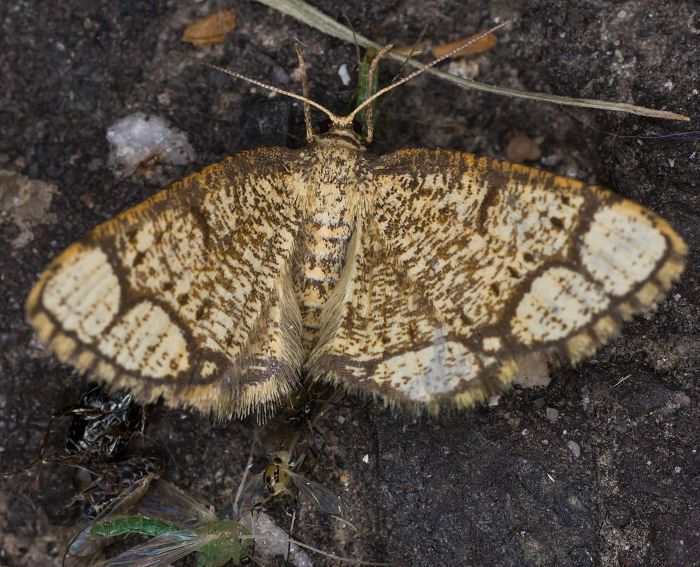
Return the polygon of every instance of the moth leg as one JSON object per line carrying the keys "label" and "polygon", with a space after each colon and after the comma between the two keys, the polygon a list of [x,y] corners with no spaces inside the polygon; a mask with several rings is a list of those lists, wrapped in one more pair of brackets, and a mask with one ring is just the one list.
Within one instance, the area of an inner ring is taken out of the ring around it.
{"label": "moth leg", "polygon": [[[297,56],[301,73],[302,89],[304,98],[309,100],[309,92],[308,77],[306,71],[305,62],[302,54],[301,49],[297,43],[293,43]],[[313,141],[314,137],[310,111],[310,106],[308,102],[304,102],[304,117],[305,121],[307,142],[310,143]]]}

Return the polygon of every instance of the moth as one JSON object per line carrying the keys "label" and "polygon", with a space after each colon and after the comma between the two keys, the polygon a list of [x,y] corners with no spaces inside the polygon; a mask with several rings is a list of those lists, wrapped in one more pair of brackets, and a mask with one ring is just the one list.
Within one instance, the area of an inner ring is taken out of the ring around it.
{"label": "moth", "polygon": [[[302,374],[401,407],[435,412],[444,407],[466,408],[508,387],[523,358],[540,352],[576,363],[620,332],[621,321],[648,310],[683,272],[686,247],[680,236],[658,215],[603,188],[520,165],[445,149],[403,149],[381,157],[367,153],[363,139],[353,130],[353,120],[383,94],[445,58],[452,52],[368,97],[347,116],[338,116],[310,99],[303,73],[304,96],[285,93],[304,102],[309,145],[303,149],[261,148],[238,153],[180,181],[100,226],[58,256],[43,273],[26,301],[27,318],[40,337],[62,360],[116,389],[127,388],[144,404],[162,397],[169,406],[187,406],[225,419],[271,407],[296,387]],[[309,105],[327,114],[333,124],[327,133],[317,136],[311,126]],[[227,70],[232,75],[277,92],[284,92]]]}

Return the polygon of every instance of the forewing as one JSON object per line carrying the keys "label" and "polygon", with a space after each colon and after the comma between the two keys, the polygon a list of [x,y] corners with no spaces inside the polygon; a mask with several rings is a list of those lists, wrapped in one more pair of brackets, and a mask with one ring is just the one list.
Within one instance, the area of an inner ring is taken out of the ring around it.
{"label": "forewing", "polygon": [[464,407],[505,387],[524,356],[538,352],[557,353],[573,361],[593,353],[596,348],[618,332],[621,320],[646,310],[661,297],[683,270],[686,245],[662,218],[638,205],[599,188],[534,169],[462,153],[439,150],[403,150],[377,160],[374,185],[366,193],[376,196],[347,260],[345,276],[325,314],[325,331],[309,367],[316,377],[325,375],[366,392],[382,395],[390,402],[423,402],[434,408],[447,403]]}
{"label": "forewing", "polygon": [[319,509],[325,513],[338,516],[342,515],[342,508],[340,498],[325,487],[298,474],[290,470],[289,473],[295,485],[299,491],[309,498],[317,505]]}
{"label": "forewing", "polygon": [[184,530],[154,537],[142,544],[129,549],[115,557],[98,563],[96,567],[146,567],[165,566],[201,549],[219,536],[210,534],[199,534],[190,530]]}
{"label": "forewing", "polygon": [[240,153],[183,180],[102,225],[68,249],[50,264],[29,296],[26,307],[28,318],[40,336],[63,360],[116,388],[130,388],[142,402],[150,402],[162,395],[170,406],[188,405],[223,416],[246,413],[253,407],[276,399],[290,389],[302,358],[300,343],[300,315],[292,291],[289,266],[302,216],[303,189],[291,182],[288,170],[295,160],[295,152],[281,149],[259,149]]}

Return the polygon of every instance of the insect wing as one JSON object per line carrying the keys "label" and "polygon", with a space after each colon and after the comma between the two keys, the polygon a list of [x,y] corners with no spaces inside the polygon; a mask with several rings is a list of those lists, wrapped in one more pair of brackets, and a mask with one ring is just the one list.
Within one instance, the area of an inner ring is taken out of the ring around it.
{"label": "insect wing", "polygon": [[110,517],[127,513],[144,495],[155,478],[162,472],[162,468],[158,468],[156,472],[151,473],[137,481],[127,488],[115,499],[71,541],[63,560],[63,565],[67,567],[82,565],[101,551],[104,544],[104,540],[93,540],[89,537],[92,529],[98,523]]}
{"label": "insect wing", "polygon": [[217,538],[217,534],[199,534],[191,530],[185,530],[161,535],[153,538],[143,544],[134,547],[112,558],[98,564],[94,567],[146,567],[167,565],[199,550]]}
{"label": "insect wing", "polygon": [[301,492],[313,500],[321,510],[325,513],[338,516],[342,515],[342,508],[340,498],[325,487],[294,472],[289,469],[289,473],[295,485]]}
{"label": "insect wing", "polygon": [[147,517],[156,518],[189,527],[193,527],[205,523],[214,521],[218,518],[212,509],[189,494],[166,481],[158,480],[139,503],[139,512]]}
{"label": "insect wing", "polygon": [[[127,507],[143,495],[143,487],[162,474],[164,466],[160,460],[150,458],[134,457],[121,462],[104,464],[90,472],[98,476],[75,498],[73,502],[82,502],[82,512],[89,518],[104,517],[104,513],[114,513],[113,506]],[[143,485],[139,484],[143,480]]]}

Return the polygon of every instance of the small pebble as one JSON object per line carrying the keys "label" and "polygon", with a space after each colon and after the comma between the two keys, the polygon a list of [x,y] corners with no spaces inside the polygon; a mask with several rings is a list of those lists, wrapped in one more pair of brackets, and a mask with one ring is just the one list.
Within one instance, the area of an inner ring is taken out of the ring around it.
{"label": "small pebble", "polygon": [[108,128],[106,135],[107,140],[110,146],[108,165],[118,177],[135,173],[139,166],[155,158],[160,163],[176,165],[185,165],[195,160],[195,153],[185,133],[169,126],[163,118],[155,115],[148,115],[142,112],[136,112],[117,121]]}
{"label": "small pebble", "polygon": [[300,67],[295,67],[290,73],[290,79],[295,82],[300,82],[302,78],[302,73]]}
{"label": "small pebble", "polygon": [[506,149],[506,155],[511,162],[519,163],[525,161],[532,161],[537,160],[541,157],[542,153],[536,142],[525,134],[519,133],[513,136],[508,143]]}
{"label": "small pebble", "polygon": [[362,459],[362,460],[365,464],[369,464],[369,455],[367,454],[365,454]]}
{"label": "small pebble", "polygon": [[541,162],[544,166],[551,167],[557,164],[560,160],[559,156],[555,155],[557,154],[553,154],[548,156],[542,157]]}
{"label": "small pebble", "polygon": [[581,450],[579,444],[572,440],[570,440],[566,443],[568,448],[574,456],[577,459],[580,455]]}
{"label": "small pebble", "polygon": [[559,411],[554,408],[548,407],[546,409],[546,417],[549,422],[553,424],[558,420]]}
{"label": "small pebble", "polygon": [[347,86],[351,83],[351,78],[349,74],[348,69],[346,64],[342,64],[339,68],[338,70],[338,74],[340,78],[343,85],[343,86]]}

